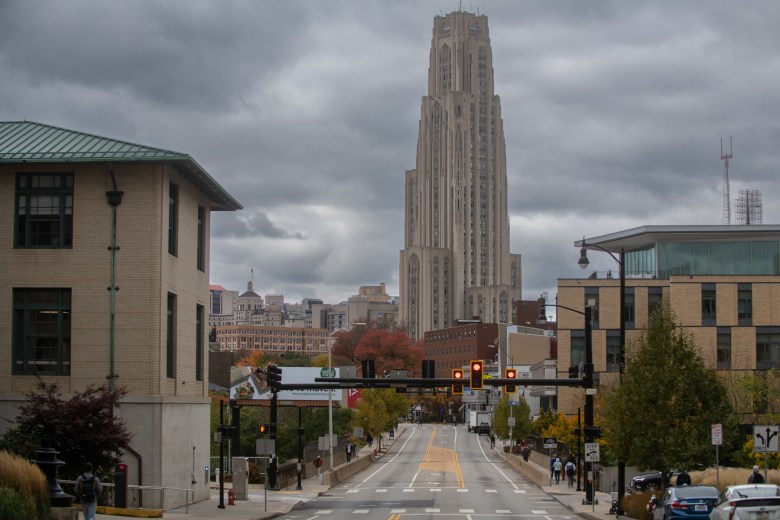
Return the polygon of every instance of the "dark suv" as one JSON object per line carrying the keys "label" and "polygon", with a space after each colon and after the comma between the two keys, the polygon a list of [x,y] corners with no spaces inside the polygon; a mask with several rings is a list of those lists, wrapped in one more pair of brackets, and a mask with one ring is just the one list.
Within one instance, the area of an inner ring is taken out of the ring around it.
{"label": "dark suv", "polygon": [[629,493],[636,493],[648,490],[657,490],[661,489],[663,482],[663,474],[659,471],[650,471],[652,472],[643,473],[632,478],[628,486]]}
{"label": "dark suv", "polygon": [[478,435],[489,435],[490,433],[490,424],[488,423],[481,423],[477,428]]}

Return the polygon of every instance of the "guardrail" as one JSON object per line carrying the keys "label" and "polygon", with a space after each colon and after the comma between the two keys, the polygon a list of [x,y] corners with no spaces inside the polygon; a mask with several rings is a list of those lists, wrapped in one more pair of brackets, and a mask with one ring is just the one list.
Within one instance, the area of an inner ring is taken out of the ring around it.
{"label": "guardrail", "polygon": [[[159,501],[160,507],[154,509],[162,509],[163,511],[171,509],[179,509],[181,505],[173,506],[169,508],[165,506],[166,492],[170,491],[181,492],[185,492],[185,513],[188,512],[188,505],[194,503],[195,493],[195,489],[185,488],[154,486],[142,486],[130,484],[128,487],[127,505],[129,509],[140,509],[141,493],[145,491],[160,492]],[[98,504],[102,506],[106,506],[115,507],[115,502],[114,483],[108,482],[101,482],[104,489],[99,499]],[[66,486],[68,491],[75,496],[75,481],[71,480],[58,480],[59,483]],[[64,486],[62,490],[67,490]],[[191,500],[190,493],[192,494]]]}

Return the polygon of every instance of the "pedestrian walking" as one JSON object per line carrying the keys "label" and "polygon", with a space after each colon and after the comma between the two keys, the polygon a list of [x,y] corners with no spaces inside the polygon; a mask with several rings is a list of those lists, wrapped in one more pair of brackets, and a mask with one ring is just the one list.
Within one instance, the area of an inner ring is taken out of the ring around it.
{"label": "pedestrian walking", "polygon": [[677,486],[684,485],[692,485],[692,481],[690,476],[686,471],[684,468],[678,475],[676,479],[675,483]]}
{"label": "pedestrian walking", "polygon": [[352,455],[353,451],[353,444],[348,442],[345,449],[346,452],[347,462],[350,462],[351,460]]}
{"label": "pedestrian walking", "polygon": [[522,456],[525,462],[528,462],[530,454],[530,450],[528,446],[524,446],[522,449]]}
{"label": "pedestrian walking", "polygon": [[494,434],[492,433],[491,432],[490,437],[491,449],[495,447],[495,441],[496,439]]}
{"label": "pedestrian walking", "polygon": [[567,480],[568,486],[570,488],[574,487],[574,478],[576,470],[576,466],[573,461],[569,459],[565,466],[565,472]]}
{"label": "pedestrian walking", "polygon": [[373,438],[371,434],[368,434],[367,437],[367,442],[369,447],[372,447],[373,442]]}
{"label": "pedestrian walking", "polygon": [[97,500],[102,491],[102,484],[99,478],[93,474],[93,465],[89,462],[84,465],[84,473],[77,478],[75,484],[75,494],[82,506],[84,520],[95,520]]}
{"label": "pedestrian walking", "polygon": [[556,458],[553,464],[554,475],[555,479],[555,483],[558,484],[560,483],[560,480],[562,468],[562,462],[561,464],[560,458]]}

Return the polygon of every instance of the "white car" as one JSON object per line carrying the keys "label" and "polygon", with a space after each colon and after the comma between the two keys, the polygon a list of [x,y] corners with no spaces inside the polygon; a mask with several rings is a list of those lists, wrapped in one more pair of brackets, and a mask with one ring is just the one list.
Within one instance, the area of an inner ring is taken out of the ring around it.
{"label": "white car", "polygon": [[722,491],[717,502],[710,515],[710,520],[780,520],[780,487],[773,484],[746,484],[729,486]]}

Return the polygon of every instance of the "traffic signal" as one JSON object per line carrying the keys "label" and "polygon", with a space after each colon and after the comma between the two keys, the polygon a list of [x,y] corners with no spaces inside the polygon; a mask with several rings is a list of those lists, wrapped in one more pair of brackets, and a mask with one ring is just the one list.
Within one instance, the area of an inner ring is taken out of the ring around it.
{"label": "traffic signal", "polygon": [[[517,379],[517,370],[514,368],[505,368],[505,378],[510,379]],[[516,385],[512,384],[506,384],[504,389],[506,393],[512,393],[516,391]]]}
{"label": "traffic signal", "polygon": [[579,369],[578,365],[571,365],[568,369],[568,375],[570,379],[575,379],[579,378]]}
{"label": "traffic signal", "polygon": [[422,372],[423,378],[428,379],[435,379],[435,361],[431,359],[423,359],[422,362]]}
{"label": "traffic signal", "polygon": [[[464,379],[464,373],[463,369],[452,369],[452,378],[457,379]],[[463,384],[452,384],[452,394],[463,394]]]}
{"label": "traffic signal", "polygon": [[282,369],[276,365],[271,364],[267,366],[268,378],[268,385],[273,388],[277,388],[281,385],[282,381]]}
{"label": "traffic signal", "polygon": [[260,424],[258,430],[259,434],[262,435],[270,433],[270,425],[266,423],[262,424]]}
{"label": "traffic signal", "polygon": [[483,377],[484,373],[483,368],[483,360],[470,360],[470,387],[473,389],[483,389]]}
{"label": "traffic signal", "polygon": [[368,359],[370,360],[365,360],[361,361],[362,377],[366,379],[373,379],[376,377],[375,372],[375,365],[374,360]]}

